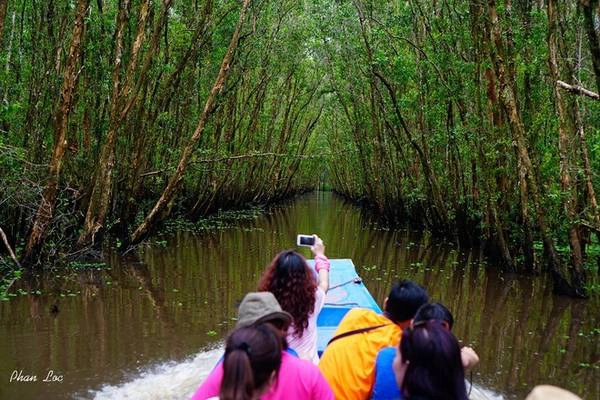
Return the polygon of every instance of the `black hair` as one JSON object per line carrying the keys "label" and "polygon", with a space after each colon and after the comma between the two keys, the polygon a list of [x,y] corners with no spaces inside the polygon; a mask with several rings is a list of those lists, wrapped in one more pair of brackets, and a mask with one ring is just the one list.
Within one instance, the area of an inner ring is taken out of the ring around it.
{"label": "black hair", "polygon": [[428,295],[424,288],[414,282],[407,280],[402,280],[394,285],[389,293],[385,309],[385,311],[391,320],[396,323],[413,319],[419,307],[428,302]]}
{"label": "black hair", "polygon": [[399,346],[402,363],[406,364],[406,369],[400,388],[404,396],[441,400],[467,400],[466,388],[460,348],[457,339],[443,325],[441,320],[427,320],[416,324],[412,327],[404,330]]}
{"label": "black hair", "polygon": [[428,303],[420,307],[416,313],[414,320],[415,323],[420,321],[435,320],[444,321],[448,324],[448,328],[451,330],[454,323],[454,319],[452,314],[445,306],[440,303]]}

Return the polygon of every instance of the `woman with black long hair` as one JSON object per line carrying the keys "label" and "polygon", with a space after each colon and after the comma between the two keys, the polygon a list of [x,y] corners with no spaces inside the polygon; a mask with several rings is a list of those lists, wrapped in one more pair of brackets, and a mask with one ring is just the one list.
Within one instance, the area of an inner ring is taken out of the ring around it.
{"label": "woman with black long hair", "polygon": [[268,390],[275,380],[281,364],[282,356],[282,341],[272,329],[265,324],[242,328],[232,332],[227,339],[223,364],[223,376],[219,396],[219,400],[255,400]]}
{"label": "woman with black long hair", "polygon": [[461,360],[461,352],[458,342],[451,332],[439,320],[428,320],[416,323],[411,327],[404,330],[396,356],[393,363],[393,368],[403,399],[414,400],[468,400],[464,376],[464,370]]}

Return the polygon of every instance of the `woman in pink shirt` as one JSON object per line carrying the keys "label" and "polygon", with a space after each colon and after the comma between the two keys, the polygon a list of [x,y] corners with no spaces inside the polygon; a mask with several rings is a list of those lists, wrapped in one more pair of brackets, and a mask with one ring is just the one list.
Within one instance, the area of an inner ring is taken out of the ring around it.
{"label": "woman in pink shirt", "polygon": [[[240,305],[238,312],[238,318],[236,329],[248,326],[256,326],[260,324],[270,325],[278,335],[282,343],[281,365],[274,381],[267,391],[259,397],[263,400],[280,400],[295,399],[318,400],[335,400],[332,391],[317,367],[310,362],[296,357],[287,352],[287,342],[285,338],[292,319],[289,313],[283,311],[272,293],[268,292],[258,292],[247,294]],[[224,373],[223,362],[220,362],[213,370],[201,385],[193,396],[192,400],[205,400],[219,395],[223,380]]]}
{"label": "woman in pink shirt", "polygon": [[223,374],[219,395],[219,400],[252,400],[259,399],[261,395],[267,391],[274,382],[281,365],[282,351],[281,339],[269,325],[265,323],[255,326],[240,328],[232,332],[227,339],[224,359],[222,364]]}
{"label": "woman in pink shirt", "polygon": [[274,294],[282,308],[292,315],[293,321],[288,333],[287,340],[290,347],[298,353],[299,357],[317,364],[319,360],[317,352],[317,328],[316,323],[317,317],[325,302],[325,298],[329,285],[329,275],[330,263],[325,254],[325,247],[322,240],[315,234],[315,244],[310,248],[315,257],[315,269],[319,276],[315,277],[313,270],[308,266],[304,257],[300,254],[292,250],[283,251],[275,257],[264,273],[258,287],[258,291],[268,291]]}

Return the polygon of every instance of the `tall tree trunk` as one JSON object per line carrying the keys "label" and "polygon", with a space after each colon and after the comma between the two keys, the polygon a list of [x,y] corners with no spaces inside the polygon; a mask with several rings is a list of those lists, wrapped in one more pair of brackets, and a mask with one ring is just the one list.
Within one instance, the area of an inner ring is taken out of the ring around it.
{"label": "tall tree trunk", "polygon": [[[13,10],[11,21],[11,28],[10,35],[8,41],[6,58],[5,67],[5,74],[7,77],[10,70],[10,66],[12,54],[12,50],[14,34],[15,26],[16,10]],[[8,98],[7,99],[8,92],[8,88],[6,84],[7,83],[3,83],[2,92],[2,101],[7,104]],[[2,43],[0,39],[0,46]]]}
{"label": "tall tree trunk", "polygon": [[[529,207],[525,176],[519,172],[521,213],[523,221],[523,239],[521,245],[524,258],[523,264],[526,271],[532,272],[536,272],[536,259],[535,255],[534,244],[532,220],[529,214]],[[525,128],[530,127],[533,113],[531,106],[531,78],[529,68],[524,71],[524,90],[525,98],[523,106],[522,120]],[[531,0],[526,0],[520,5],[523,9],[523,26],[524,34],[528,39],[531,35]],[[530,65],[531,55],[531,50],[529,46],[524,49],[524,62]],[[516,77],[514,70],[510,72]],[[523,171],[520,167],[518,171]],[[512,48],[513,44],[508,45]]]}
{"label": "tall tree trunk", "polygon": [[[115,165],[115,155],[117,134],[121,124],[120,114],[123,102],[123,88],[121,82],[121,70],[123,51],[123,36],[126,23],[130,0],[125,0],[119,9],[115,38],[115,42],[112,89],[108,132],[98,163],[98,169],[87,210],[83,228],[78,241],[80,247],[95,241],[95,235],[103,226],[112,195],[113,174]],[[138,54],[145,36],[146,22],[149,12],[150,0],[145,0],[140,4],[137,33],[132,45],[124,86],[131,82],[134,76],[138,58]]]}
{"label": "tall tree trunk", "polygon": [[141,224],[137,228],[132,234],[130,238],[130,245],[135,245],[145,238],[155,224],[167,216],[170,212],[171,207],[181,187],[182,181],[190,159],[198,141],[203,133],[217,95],[220,93],[228,75],[235,50],[238,44],[240,32],[251,0],[244,0],[240,13],[240,16],[227,51],[224,56],[220,69],[213,86],[207,98],[197,126],[192,136],[183,150],[176,170],[170,179],[160,198]]}
{"label": "tall tree trunk", "polygon": [[[573,105],[574,109],[573,113],[575,117],[575,128],[577,132],[578,142],[583,162],[587,200],[588,204],[591,209],[591,218],[594,225],[600,229],[600,212],[592,178],[593,174],[586,141],[584,128],[578,96],[576,96]],[[597,88],[600,93],[600,45],[597,32],[594,28],[593,8],[598,9],[598,0],[581,0],[585,19],[585,29],[587,32],[588,39],[591,52],[596,54],[593,58],[593,65],[596,76]],[[574,75],[579,75],[582,64],[581,40],[578,40],[578,46]]]}
{"label": "tall tree trunk", "polygon": [[64,74],[59,105],[54,118],[54,134],[55,142],[48,175],[48,183],[42,194],[42,198],[32,224],[22,260],[23,264],[30,265],[37,259],[49,224],[53,216],[58,189],[61,166],[67,143],[68,120],[72,109],[74,91],[78,76],[78,67],[84,34],[84,20],[88,8],[89,0],[78,0],[70,47]]}
{"label": "tall tree trunk", "polygon": [[527,169],[522,166],[523,161],[517,153],[517,171],[519,184],[520,206],[523,230],[523,238],[521,246],[523,252],[525,269],[530,272],[535,272],[535,258],[533,234],[533,225],[529,210],[529,198],[527,182]]}
{"label": "tall tree trunk", "polygon": [[548,0],[547,6],[548,26],[548,37],[549,59],[548,61],[551,79],[553,83],[556,113],[558,118],[559,144],[560,172],[561,189],[565,196],[564,203],[564,208],[568,219],[569,227],[569,240],[571,251],[572,270],[571,270],[573,282],[577,285],[582,287],[585,276],[582,268],[583,260],[581,245],[579,238],[579,224],[576,223],[577,215],[576,209],[577,199],[577,193],[575,188],[572,183],[573,179],[570,172],[572,168],[569,153],[569,144],[572,140],[573,135],[569,135],[570,127],[567,120],[568,118],[566,106],[560,89],[557,82],[560,78],[557,56],[558,49],[557,36],[559,34],[557,14],[555,0]]}
{"label": "tall tree trunk", "polygon": [[[116,161],[116,141],[120,127],[126,119],[133,106],[138,100],[140,91],[147,81],[148,72],[158,47],[162,30],[166,26],[170,8],[174,0],[164,0],[160,19],[154,24],[152,39],[142,65],[141,71],[136,74],[140,51],[145,39],[146,22],[149,15],[150,0],[148,0],[140,5],[137,34],[133,43],[123,85],[120,87],[120,79],[117,75],[115,87],[117,91],[116,98],[112,98],[112,103],[109,128],[106,141],[104,145],[99,163],[99,171],[91,196],[82,233],[78,242],[79,247],[95,240],[95,235],[103,227],[113,195],[113,177]],[[138,80],[134,85],[136,75]]]}
{"label": "tall tree trunk", "polygon": [[[484,14],[483,4],[472,0],[470,5],[471,27],[471,34],[475,52],[474,56],[476,63],[474,78],[474,83],[476,90],[476,110],[480,129],[486,127],[492,133],[500,122],[498,111],[495,77],[492,70],[488,68],[482,73],[482,58],[485,57],[484,50],[485,42],[484,31],[482,21]],[[508,270],[515,271],[515,265],[505,235],[505,230],[498,212],[497,202],[492,189],[492,178],[489,173],[490,169],[484,151],[484,139],[481,135],[477,135],[477,159],[480,165],[483,185],[487,199],[487,224],[495,230],[495,241],[494,246],[498,247],[501,258]],[[482,99],[482,74],[488,82],[486,93],[488,109],[487,116],[488,124],[485,123]],[[491,241],[493,234],[488,230],[487,239]]]}
{"label": "tall tree trunk", "polygon": [[599,209],[592,178],[593,174],[588,152],[583,123],[578,99],[576,98],[574,101],[575,124],[578,138],[578,142],[583,160],[587,198],[591,211],[592,220],[596,227],[600,228],[600,216]]}
{"label": "tall tree trunk", "polygon": [[585,24],[589,43],[589,47],[592,58],[592,64],[596,79],[597,91],[600,92],[600,35],[595,25],[596,22],[600,17],[598,10],[598,0],[580,0],[583,11]]}
{"label": "tall tree trunk", "polygon": [[[6,16],[8,1],[9,0],[0,0],[0,45],[1,45],[3,36],[4,21]],[[0,47],[1,50],[1,46]]]}
{"label": "tall tree trunk", "polygon": [[[534,113],[532,99],[532,85],[531,72],[528,67],[524,72],[523,89],[525,98],[523,104],[523,115],[524,125],[526,129],[530,128]],[[526,39],[530,40],[532,32],[532,0],[524,0],[520,2],[522,16],[523,32]],[[531,46],[526,46],[524,50],[523,60],[526,65],[531,65],[532,56],[533,50]]]}

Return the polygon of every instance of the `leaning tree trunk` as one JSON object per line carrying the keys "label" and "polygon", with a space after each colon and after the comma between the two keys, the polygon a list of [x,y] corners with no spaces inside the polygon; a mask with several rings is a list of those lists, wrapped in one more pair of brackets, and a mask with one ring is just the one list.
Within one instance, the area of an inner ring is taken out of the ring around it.
{"label": "leaning tree trunk", "polygon": [[54,118],[54,134],[55,142],[52,157],[50,161],[48,183],[42,194],[42,198],[32,224],[22,260],[23,265],[30,265],[37,259],[49,224],[53,217],[58,188],[62,160],[67,146],[68,121],[74,98],[74,91],[78,76],[78,67],[84,33],[84,19],[87,12],[89,0],[78,0],[75,20],[69,52],[65,69],[59,105]]}
{"label": "leaning tree trunk", "polygon": [[228,75],[235,50],[237,46],[241,30],[250,1],[251,0],[244,0],[240,13],[240,16],[227,51],[224,56],[220,69],[213,86],[207,98],[197,126],[192,136],[187,144],[184,148],[176,170],[170,179],[160,198],[141,224],[137,228],[130,237],[130,245],[135,245],[145,238],[157,222],[161,221],[164,218],[170,213],[170,209],[180,189],[189,161],[198,141],[202,135],[217,96],[220,93]]}

